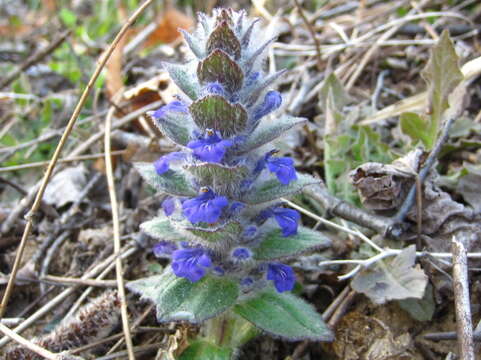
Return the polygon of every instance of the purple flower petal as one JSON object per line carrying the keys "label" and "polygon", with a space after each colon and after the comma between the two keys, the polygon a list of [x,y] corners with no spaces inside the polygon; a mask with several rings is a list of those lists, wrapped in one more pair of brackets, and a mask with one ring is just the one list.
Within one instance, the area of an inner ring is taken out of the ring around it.
{"label": "purple flower petal", "polygon": [[208,83],[205,88],[208,93],[212,94],[225,96],[225,90],[223,86],[219,83],[218,82],[214,82],[212,83]]}
{"label": "purple flower petal", "polygon": [[252,252],[247,248],[241,247],[237,247],[239,248],[235,248],[232,252],[232,257],[236,260],[238,260],[243,261],[248,259],[252,256]]}
{"label": "purple flower petal", "polygon": [[268,265],[267,274],[267,279],[273,281],[275,287],[278,292],[281,293],[285,291],[289,291],[293,289],[295,282],[295,276],[294,272],[291,267],[280,263],[272,263]]}
{"label": "purple flower petal", "polygon": [[159,242],[153,246],[153,252],[156,257],[162,257],[167,255],[171,255],[176,249],[177,251],[177,245],[174,243],[166,241],[161,241]]}
{"label": "purple flower petal", "polygon": [[276,221],[280,227],[282,231],[283,236],[286,237],[297,234],[298,223],[300,219],[300,214],[296,210],[280,207],[267,209],[262,211],[259,216],[259,220],[262,221],[270,217],[274,217]]}
{"label": "purple flower petal", "polygon": [[175,198],[171,197],[167,197],[162,203],[162,207],[166,216],[171,216],[175,209]]}
{"label": "purple flower petal", "polygon": [[218,220],[221,215],[222,211],[228,204],[227,198],[223,196],[217,196],[212,190],[208,189],[198,197],[187,200],[182,204],[183,212],[187,219],[194,224],[199,222],[214,223]]}
{"label": "purple flower petal", "polygon": [[282,102],[282,98],[279,92],[275,91],[270,91],[266,93],[263,103],[257,107],[254,111],[254,115],[253,116],[255,121],[259,119],[280,107]]}
{"label": "purple flower petal", "polygon": [[170,162],[172,161],[176,161],[181,160],[185,158],[185,154],[181,152],[173,152],[159,158],[158,160],[154,162],[154,166],[156,170],[157,174],[161,175],[168,171],[170,166]]}
{"label": "purple flower petal", "polygon": [[206,162],[219,163],[221,162],[227,150],[227,148],[233,145],[233,142],[229,140],[223,140],[220,135],[212,131],[207,131],[207,133],[203,139],[196,140],[190,141],[187,145],[193,152],[194,156],[198,159]]}
{"label": "purple flower petal", "polygon": [[186,278],[192,282],[195,282],[201,279],[206,273],[205,269],[212,266],[211,260],[206,251],[201,248],[191,248],[187,249],[180,249],[175,251],[172,255],[172,269],[175,275]]}
{"label": "purple flower petal", "polygon": [[269,156],[266,161],[266,165],[270,172],[275,173],[279,181],[284,185],[288,185],[292,181],[296,180],[297,176],[296,171],[294,167],[294,162],[291,158],[285,157],[275,157]]}

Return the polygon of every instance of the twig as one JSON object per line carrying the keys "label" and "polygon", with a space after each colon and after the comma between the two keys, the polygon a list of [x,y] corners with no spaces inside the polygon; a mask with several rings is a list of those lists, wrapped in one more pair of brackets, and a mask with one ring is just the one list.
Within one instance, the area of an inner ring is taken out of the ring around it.
{"label": "twig", "polygon": [[[69,231],[65,231],[58,236],[48,249],[42,262],[40,270],[40,277],[43,277],[48,274],[48,269],[51,261],[54,256],[59,248],[72,233]],[[45,294],[46,290],[45,284],[41,283],[40,286],[41,294]]]}
{"label": "twig", "polygon": [[[454,116],[448,118],[444,126],[441,136],[437,140],[435,146],[428,156],[423,167],[419,172],[419,183],[422,184],[425,180],[435,162],[440,151],[442,147],[449,137],[449,132],[451,127],[455,120]],[[398,224],[402,223],[416,200],[416,194],[418,185],[416,181],[411,187],[408,194],[405,199],[403,203],[397,213],[393,218],[394,223]],[[388,228],[388,233],[390,232]]]}
{"label": "twig", "polygon": [[[0,168],[0,173],[20,170],[32,168],[45,166],[50,164],[50,161],[42,161],[36,162],[31,163]],[[105,156],[105,153],[100,153],[96,154],[83,155],[72,157],[57,160],[60,163],[65,163],[77,161],[90,160],[100,158]],[[127,150],[119,150],[113,151],[111,155],[120,155],[124,154]]]}
{"label": "twig", "polygon": [[[337,260],[333,260],[323,261],[318,264],[320,266],[339,265],[343,265],[350,264],[356,265],[355,268],[346,274],[338,277],[339,280],[344,280],[354,277],[360,270],[368,268],[379,261],[385,258],[399,255],[404,249],[382,249],[382,252],[371,257],[367,259],[355,259]],[[449,259],[453,258],[453,253],[433,253],[421,251],[416,252],[416,257],[423,257],[428,256],[443,259]],[[477,259],[481,259],[481,252],[474,252],[472,253],[467,253],[467,258]]]}
{"label": "twig", "polygon": [[49,275],[45,275],[40,278],[40,280],[45,281],[52,283],[66,285],[80,285],[98,287],[106,287],[108,288],[116,286],[116,280],[107,280],[87,279],[64,277]]}
{"label": "twig", "polygon": [[323,311],[322,317],[324,321],[328,321],[334,313],[335,311],[344,300],[346,298],[350,291],[350,286],[346,286],[341,292],[328,307],[324,312]]}
{"label": "twig", "polygon": [[350,221],[358,225],[372,230],[382,235],[386,234],[386,230],[394,225],[394,222],[389,218],[370,214],[361,209],[357,208],[350,204],[345,202],[330,194],[324,184],[323,184],[306,187],[303,191],[307,198],[312,199],[321,204],[321,206],[333,215],[338,216],[348,221]]}
{"label": "twig", "polygon": [[[133,349],[134,353],[141,353],[146,352],[155,351],[162,347],[165,344],[162,342],[152,344],[135,347]],[[112,360],[120,358],[127,355],[127,351],[121,351],[119,352],[97,358],[96,360]]]}
{"label": "twig", "polygon": [[453,237],[452,243],[453,263],[453,283],[455,302],[455,308],[458,344],[461,360],[475,360],[474,354],[473,333],[471,314],[469,289],[468,274],[468,263],[466,251],[463,244]]}
{"label": "twig", "polygon": [[314,42],[316,51],[317,61],[317,67],[319,72],[323,71],[322,57],[321,53],[319,40],[317,38],[316,33],[312,25],[307,18],[300,4],[299,5],[299,0],[294,0],[295,3],[300,15],[308,30]]}
{"label": "twig", "polygon": [[[106,117],[105,126],[105,145],[104,150],[105,154],[106,172],[112,214],[113,228],[114,251],[116,252],[120,251],[120,225],[119,220],[118,205],[115,190],[115,186],[111,153],[111,135],[112,119],[115,112],[115,108],[111,107]],[[121,258],[116,258],[116,274],[119,297],[121,304],[121,312],[123,328],[128,352],[129,360],[135,360],[135,355],[133,351],[133,345],[128,318],[127,305],[126,301]]]}
{"label": "twig", "polygon": [[330,319],[328,323],[328,324],[332,329],[336,326],[339,321],[344,315],[353,301],[357,294],[354,290],[350,290],[350,291],[340,304]]}
{"label": "twig", "polygon": [[19,335],[14,331],[9,328],[0,322],[0,331],[7,336],[23,346],[43,357],[49,360],[60,360],[59,356],[33,343]]}
{"label": "twig", "polygon": [[[452,332],[440,332],[430,333],[423,335],[423,338],[427,340],[435,341],[450,340],[457,340],[458,338],[458,334],[454,331],[450,331]],[[481,341],[481,331],[476,331],[478,332],[473,332],[473,340],[476,341]]]}
{"label": "twig", "polygon": [[27,220],[26,226],[18,249],[16,255],[10,278],[0,305],[0,318],[3,317],[15,283],[15,278],[20,266],[27,240],[33,225],[33,218],[38,210],[44,193],[52,173],[55,167],[61,152],[73,128],[83,106],[90,92],[107,61],[121,39],[128,29],[142,12],[153,0],[146,0],[134,13],[123,26],[101,59],[87,85],[71,117],[52,157],[30,211],[26,216]]}
{"label": "twig", "polygon": [[0,324],[1,323],[8,326],[14,326],[19,324],[20,323],[25,320],[25,319],[21,317],[16,317],[18,318],[5,318],[0,320]]}
{"label": "twig", "polygon": [[15,70],[4,78],[0,83],[0,90],[7,86],[12,82],[25,70],[34,64],[40,61],[45,57],[55,50],[57,47],[61,45],[66,38],[70,35],[71,31],[69,30],[63,32],[47,46],[31,56]]}

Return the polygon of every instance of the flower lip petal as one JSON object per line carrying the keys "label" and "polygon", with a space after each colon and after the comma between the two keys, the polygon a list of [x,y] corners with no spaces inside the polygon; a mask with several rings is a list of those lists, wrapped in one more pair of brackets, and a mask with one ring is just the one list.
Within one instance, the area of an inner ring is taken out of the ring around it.
{"label": "flower lip petal", "polygon": [[160,119],[164,117],[168,112],[177,112],[186,113],[188,112],[188,108],[186,104],[181,101],[175,100],[166,105],[165,105],[154,111],[149,113],[149,115],[153,117],[155,119]]}
{"label": "flower lip petal", "polygon": [[162,203],[162,207],[166,216],[168,216],[172,215],[175,210],[175,198],[171,197],[167,197]]}
{"label": "flower lip petal", "polygon": [[207,188],[208,189],[201,189],[201,194],[197,197],[185,201],[182,205],[184,216],[186,216],[189,221],[194,224],[200,222],[213,223],[217,222],[221,215],[224,208],[229,205],[226,197],[216,195],[212,190]]}
{"label": "flower lip petal", "polygon": [[284,264],[278,263],[269,263],[267,270],[267,280],[272,280],[276,289],[279,293],[292,290],[295,284],[295,276],[294,272],[290,266]]}
{"label": "flower lip petal", "polygon": [[195,282],[201,279],[206,273],[205,268],[209,268],[212,266],[212,262],[209,256],[205,250],[199,247],[195,248],[181,249],[174,251],[172,255],[173,262],[171,266],[173,271],[177,276],[186,278],[192,282]]}
{"label": "flower lip petal", "polygon": [[222,139],[219,133],[214,131],[210,129],[207,129],[204,138],[199,139],[190,141],[186,146],[193,150],[193,153],[196,158],[203,161],[215,163],[220,163],[224,157],[228,147],[234,145],[233,141],[226,139]]}

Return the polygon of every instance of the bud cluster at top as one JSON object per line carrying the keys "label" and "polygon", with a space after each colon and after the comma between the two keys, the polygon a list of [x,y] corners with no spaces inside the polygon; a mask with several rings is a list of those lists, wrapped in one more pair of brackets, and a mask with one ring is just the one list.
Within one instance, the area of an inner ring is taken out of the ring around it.
{"label": "bud cluster at top", "polygon": [[265,249],[271,238],[279,241],[297,234],[300,216],[297,211],[283,207],[280,198],[294,194],[304,186],[316,181],[295,172],[293,159],[276,155],[277,151],[269,143],[294,126],[303,123],[303,119],[288,117],[269,119],[265,117],[280,107],[282,100],[280,93],[268,88],[284,71],[267,76],[262,72],[262,62],[271,39],[259,44],[262,33],[257,27],[257,20],[248,21],[244,13],[219,8],[210,18],[200,13],[198,27],[193,34],[182,32],[193,58],[185,65],[165,64],[166,69],[183,93],[178,99],[149,114],[163,134],[179,145],[179,150],[163,156],[153,164],[140,164],[138,168],[144,178],[154,186],[168,195],[162,203],[163,215],[142,225],[143,231],[161,240],[153,249],[156,256],[169,256],[172,260],[171,269],[178,276],[196,282],[206,276],[226,276],[237,280],[245,293],[273,284],[279,292],[291,290],[295,282],[293,269],[281,262],[290,256],[275,255]]}

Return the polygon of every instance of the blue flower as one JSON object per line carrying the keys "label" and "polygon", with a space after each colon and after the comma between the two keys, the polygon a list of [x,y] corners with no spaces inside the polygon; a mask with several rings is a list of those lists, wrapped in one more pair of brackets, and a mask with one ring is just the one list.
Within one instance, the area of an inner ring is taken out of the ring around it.
{"label": "blue flower", "polygon": [[171,197],[167,197],[162,203],[162,207],[166,216],[169,216],[174,212],[175,208],[175,198]]}
{"label": "blue flower", "polygon": [[295,282],[295,276],[294,272],[291,267],[280,263],[269,263],[267,271],[267,279],[273,281],[275,287],[278,292],[281,293],[285,291],[289,291],[293,289]]}
{"label": "blue flower", "polygon": [[242,247],[238,247],[233,250],[231,254],[232,256],[235,260],[244,261],[248,259],[252,256],[252,252],[247,248]]}
{"label": "blue flower", "polygon": [[271,156],[279,151],[273,150],[268,152],[265,156],[258,161],[254,170],[254,175],[258,175],[263,169],[267,167],[269,171],[275,174],[280,182],[284,185],[288,185],[292,181],[296,180],[297,176],[296,171],[294,166],[294,162],[291,158],[287,157],[277,157]]}
{"label": "blue flower", "polygon": [[205,88],[206,91],[211,94],[224,96],[225,95],[225,91],[223,86],[220,83],[216,82],[211,82],[213,83],[208,83]]}
{"label": "blue flower", "polygon": [[207,130],[206,136],[202,139],[190,141],[187,145],[192,150],[195,157],[205,162],[220,163],[224,156],[227,150],[227,148],[233,145],[233,142],[229,140],[223,140],[218,133],[211,130]]}
{"label": "blue flower", "polygon": [[176,249],[177,251],[177,245],[174,243],[166,241],[161,241],[159,242],[153,246],[153,252],[156,257],[162,257],[166,255],[171,255]]}
{"label": "blue flower", "polygon": [[269,171],[275,174],[280,182],[284,185],[288,185],[292,181],[296,180],[297,176],[296,171],[294,167],[294,162],[291,158],[287,157],[275,157],[269,156],[266,161],[267,167]]}
{"label": "blue flower", "polygon": [[159,158],[158,160],[154,162],[154,166],[157,173],[157,174],[161,175],[168,171],[170,166],[170,162],[172,161],[176,161],[181,160],[185,158],[185,154],[181,152],[173,152]]}
{"label": "blue flower", "polygon": [[300,214],[296,210],[280,207],[268,209],[261,212],[260,216],[261,220],[266,219],[273,216],[280,227],[282,231],[283,236],[286,237],[297,234],[298,223],[300,219]]}
{"label": "blue flower", "polygon": [[222,196],[218,196],[211,190],[207,188],[204,188],[200,191],[204,192],[200,196],[187,200],[182,205],[183,213],[192,224],[201,222],[214,223],[221,217],[222,209],[228,205],[228,201],[226,197]]}
{"label": "blue flower", "polygon": [[257,107],[254,111],[254,115],[253,116],[255,121],[275,110],[281,105],[282,99],[282,98],[279,92],[275,91],[270,91],[266,93],[263,103]]}
{"label": "blue flower", "polygon": [[182,249],[174,251],[172,255],[172,262],[171,267],[176,276],[186,278],[192,282],[195,282],[201,279],[206,274],[205,268],[208,268],[212,266],[212,261],[206,251],[201,248],[192,248],[188,249]]}

